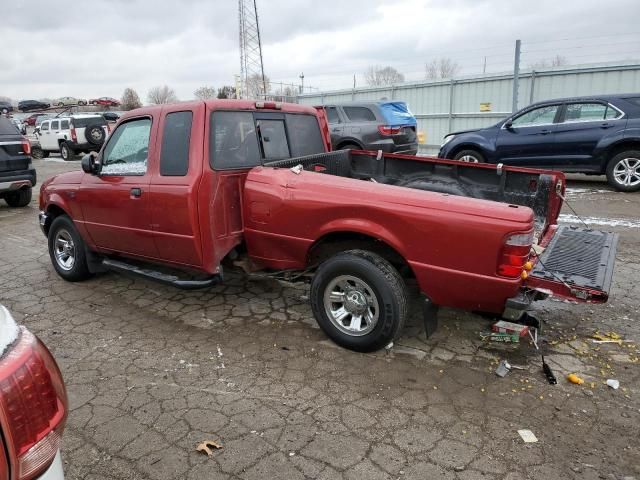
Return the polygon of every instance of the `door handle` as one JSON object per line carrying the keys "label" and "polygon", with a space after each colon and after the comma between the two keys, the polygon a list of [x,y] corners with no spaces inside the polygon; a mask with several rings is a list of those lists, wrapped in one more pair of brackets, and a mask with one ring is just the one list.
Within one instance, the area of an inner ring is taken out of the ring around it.
{"label": "door handle", "polygon": [[611,126],[614,126],[609,123],[603,123],[602,125],[601,123],[601,128],[605,129],[608,128],[613,127]]}
{"label": "door handle", "polygon": [[130,192],[133,198],[134,197],[138,198],[140,197],[142,193],[142,189],[138,187],[133,187],[135,188],[131,188]]}
{"label": "door handle", "polygon": [[340,130],[340,128],[333,128],[332,131],[335,132],[339,132]]}
{"label": "door handle", "polygon": [[551,133],[551,130],[545,129],[543,131],[542,129],[539,133],[543,135],[547,135],[547,134]]}

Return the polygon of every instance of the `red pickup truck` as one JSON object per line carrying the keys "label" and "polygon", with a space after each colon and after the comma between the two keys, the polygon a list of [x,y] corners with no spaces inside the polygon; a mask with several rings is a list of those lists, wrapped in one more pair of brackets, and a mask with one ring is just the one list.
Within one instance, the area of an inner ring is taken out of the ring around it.
{"label": "red pickup truck", "polygon": [[408,285],[416,285],[425,297],[424,316],[428,332],[433,330],[438,306],[444,306],[497,314],[517,321],[532,301],[552,294],[585,302],[605,302],[611,281],[617,239],[614,234],[556,225],[566,184],[562,173],[366,151],[331,151],[325,112],[301,105],[235,100],[210,100],[137,109],[124,115],[98,155],[83,157],[81,171],[61,174],[42,183],[40,198],[40,224],[46,236],[54,269],[66,280],[79,281],[106,269],[138,274],[184,288],[206,287],[223,280],[223,267],[265,272],[286,280],[311,280],[311,308],[321,328],[337,343],[353,350],[368,351],[383,347],[398,335],[408,314]]}

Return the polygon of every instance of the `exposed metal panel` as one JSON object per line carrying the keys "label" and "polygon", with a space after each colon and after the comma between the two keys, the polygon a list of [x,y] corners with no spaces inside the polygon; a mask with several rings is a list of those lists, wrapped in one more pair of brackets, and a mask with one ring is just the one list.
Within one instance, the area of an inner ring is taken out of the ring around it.
{"label": "exposed metal panel", "polygon": [[[450,80],[408,83],[382,88],[361,88],[304,95],[299,97],[300,103],[316,105],[329,102],[374,101],[386,98],[406,101],[418,121],[418,128],[426,134],[426,145],[419,146],[421,153],[436,154],[444,135],[450,132],[489,126],[508,116],[511,110],[513,79],[511,74],[494,74],[460,78],[455,80],[452,89]],[[605,64],[594,66],[549,69],[540,71],[521,71],[520,76],[518,107],[521,108],[533,102],[561,97],[611,93],[640,93],[640,64],[636,63],[621,64]],[[481,104],[490,111],[481,112]],[[453,89],[453,101],[450,96]]]}

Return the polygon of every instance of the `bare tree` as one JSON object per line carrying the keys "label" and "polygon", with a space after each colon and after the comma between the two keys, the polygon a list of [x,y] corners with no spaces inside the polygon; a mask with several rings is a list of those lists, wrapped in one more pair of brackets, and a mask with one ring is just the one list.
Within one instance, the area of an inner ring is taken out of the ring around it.
{"label": "bare tree", "polygon": [[130,88],[125,88],[121,100],[121,109],[127,111],[142,107],[142,103],[137,93],[134,89]]}
{"label": "bare tree", "polygon": [[194,96],[198,99],[203,100],[216,98],[217,92],[216,88],[212,86],[202,86],[194,91]]}
{"label": "bare tree", "polygon": [[247,78],[247,87],[249,98],[260,99],[264,99],[269,93],[271,89],[271,85],[269,79],[265,74],[264,83],[261,75],[257,74],[253,74]]}
{"label": "bare tree", "polygon": [[558,54],[553,57],[549,59],[543,59],[536,62],[530,65],[530,69],[534,69],[549,68],[567,65],[569,62],[567,58]]}
{"label": "bare tree", "polygon": [[166,85],[153,87],[149,91],[147,97],[148,102],[152,104],[165,104],[179,101],[177,97],[174,90]]}
{"label": "bare tree", "polygon": [[404,75],[399,72],[394,68],[389,66],[383,67],[376,65],[368,67],[368,68],[365,72],[365,80],[369,86],[384,86],[404,82],[405,78]]}
{"label": "bare tree", "polygon": [[218,89],[217,98],[220,99],[225,99],[236,98],[236,87],[226,85]]}
{"label": "bare tree", "polygon": [[459,64],[449,58],[443,57],[439,59],[434,59],[430,62],[427,62],[425,66],[426,79],[436,80],[437,79],[449,79],[456,76],[460,69]]}

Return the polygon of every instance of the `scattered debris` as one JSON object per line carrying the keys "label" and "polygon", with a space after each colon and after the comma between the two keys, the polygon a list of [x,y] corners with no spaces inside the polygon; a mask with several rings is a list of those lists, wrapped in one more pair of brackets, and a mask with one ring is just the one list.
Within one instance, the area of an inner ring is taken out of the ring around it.
{"label": "scattered debris", "polygon": [[494,332],[510,334],[511,335],[517,335],[522,337],[527,335],[529,330],[527,325],[519,324],[501,320],[492,325],[492,329]]}
{"label": "scattered debris", "polygon": [[534,433],[530,430],[526,429],[520,429],[522,430],[518,430],[518,433],[522,439],[525,443],[534,443],[538,442],[538,440]]}
{"label": "scattered debris", "polygon": [[213,456],[213,450],[218,449],[223,449],[222,445],[221,445],[216,442],[212,440],[206,440],[196,445],[196,450],[202,452],[206,453],[209,457]]}
{"label": "scattered debris", "polygon": [[575,384],[580,385],[584,384],[584,380],[574,373],[572,373],[567,376],[567,380],[572,383]]}
{"label": "scattered debris", "polygon": [[541,355],[542,361],[543,372],[545,375],[549,384],[553,385],[557,385],[557,380],[554,374],[549,365],[545,362],[544,355]]}
{"label": "scattered debris", "polygon": [[506,360],[502,360],[499,364],[495,371],[495,374],[500,377],[505,377],[510,371],[511,370],[510,365]]}
{"label": "scattered debris", "polygon": [[617,390],[619,387],[619,381],[615,379],[607,379],[606,384],[611,388],[615,390]]}
{"label": "scattered debris", "polygon": [[491,331],[492,332],[481,332],[480,337],[483,341],[486,340],[493,342],[510,343],[519,343],[520,337],[516,334],[511,334],[495,332]]}

